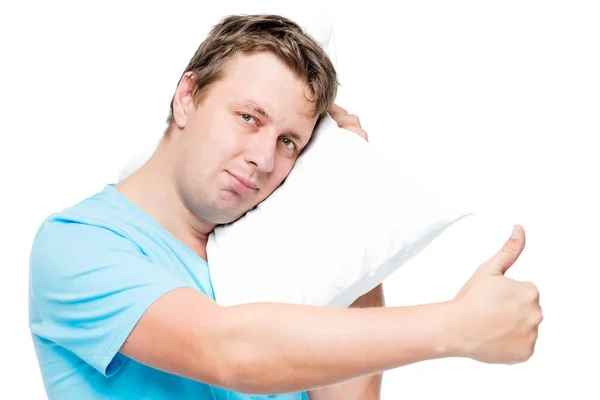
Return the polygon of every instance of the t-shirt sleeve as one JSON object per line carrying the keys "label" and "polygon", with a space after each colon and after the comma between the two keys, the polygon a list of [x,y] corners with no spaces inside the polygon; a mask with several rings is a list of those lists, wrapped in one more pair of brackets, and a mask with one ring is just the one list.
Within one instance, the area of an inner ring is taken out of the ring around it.
{"label": "t-shirt sleeve", "polygon": [[35,238],[30,259],[30,288],[40,320],[31,326],[32,332],[67,349],[106,376],[113,375],[127,359],[118,351],[140,318],[152,303],[172,289],[189,285],[162,265],[155,263],[148,257],[127,237],[107,228],[74,222],[55,222],[42,227]]}

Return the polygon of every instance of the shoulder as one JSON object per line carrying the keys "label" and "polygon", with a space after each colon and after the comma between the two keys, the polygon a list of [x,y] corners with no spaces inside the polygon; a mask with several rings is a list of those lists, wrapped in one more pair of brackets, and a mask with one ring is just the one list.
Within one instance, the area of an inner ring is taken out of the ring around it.
{"label": "shoulder", "polygon": [[76,250],[81,247],[89,249],[93,247],[102,248],[108,241],[111,246],[117,242],[127,246],[132,244],[123,228],[129,219],[134,218],[131,207],[128,208],[124,200],[112,186],[107,185],[103,190],[59,212],[53,213],[44,220],[38,228],[32,244],[32,254],[42,251],[50,251],[55,254],[61,251]]}
{"label": "shoulder", "polygon": [[30,271],[33,283],[42,278],[47,282],[58,281],[71,275],[99,265],[110,263],[112,258],[139,258],[143,258],[143,253],[122,227],[124,219],[127,218],[127,212],[113,199],[114,195],[106,189],[68,208],[47,217],[38,228],[32,243],[30,253]]}
{"label": "shoulder", "polygon": [[122,227],[136,219],[135,210],[128,210],[126,202],[117,196],[99,194],[48,217],[39,228],[31,248],[29,275],[29,291],[30,329],[37,335],[66,348],[105,375],[122,364],[109,365],[114,359],[120,363],[124,359],[116,356],[121,346],[141,316],[156,300],[175,288],[186,286],[185,282],[162,263],[151,259],[127,233],[132,230]]}
{"label": "shoulder", "polygon": [[[164,264],[152,259],[128,233],[129,229],[123,229],[126,210],[117,210],[120,204],[108,202],[100,196],[94,196],[49,217],[42,224],[34,238],[30,254],[29,277],[30,302],[49,320],[66,322],[70,318],[83,319],[82,310],[86,310],[90,319],[100,310],[108,310],[107,315],[112,315],[121,307],[138,309],[148,299],[153,299],[167,290],[185,284],[176,276]],[[73,316],[64,313],[74,312]]]}

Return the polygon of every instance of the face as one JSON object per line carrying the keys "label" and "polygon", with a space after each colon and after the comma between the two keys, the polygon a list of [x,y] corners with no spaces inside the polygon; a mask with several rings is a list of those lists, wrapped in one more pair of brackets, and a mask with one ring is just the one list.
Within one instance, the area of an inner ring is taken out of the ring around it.
{"label": "face", "polygon": [[232,222],[269,196],[286,178],[303,148],[308,144],[317,120],[313,115],[313,105],[308,101],[310,94],[305,83],[269,52],[250,55],[238,55],[227,63],[223,77],[211,85],[197,107],[194,103],[191,91],[192,87],[188,75],[183,78],[175,94],[174,105],[175,126],[170,135],[175,158],[174,181],[176,189],[187,208],[199,219],[216,224],[222,224]]}

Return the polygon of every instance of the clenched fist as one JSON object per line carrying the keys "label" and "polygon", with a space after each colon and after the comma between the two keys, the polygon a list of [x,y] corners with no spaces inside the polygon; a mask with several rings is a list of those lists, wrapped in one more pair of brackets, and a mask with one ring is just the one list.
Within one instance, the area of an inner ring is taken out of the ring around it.
{"label": "clenched fist", "polygon": [[505,272],[515,263],[525,247],[525,235],[523,227],[516,225],[511,237],[497,254],[481,265],[453,300],[459,307],[461,318],[461,334],[463,342],[461,346],[465,356],[482,362],[491,363],[512,364],[527,361],[533,354],[538,335],[538,328],[543,318],[539,300],[539,293],[535,285],[529,282],[519,282],[505,276]]}

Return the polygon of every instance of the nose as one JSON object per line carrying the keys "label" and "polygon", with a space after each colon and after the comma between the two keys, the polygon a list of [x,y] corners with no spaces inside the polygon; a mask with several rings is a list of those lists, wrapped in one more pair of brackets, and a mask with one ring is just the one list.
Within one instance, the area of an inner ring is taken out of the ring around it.
{"label": "nose", "polygon": [[250,141],[245,153],[245,158],[246,162],[254,166],[255,169],[260,172],[268,173],[272,171],[274,167],[274,161],[277,142],[276,136],[266,132],[255,134]]}

